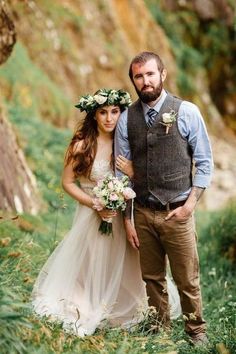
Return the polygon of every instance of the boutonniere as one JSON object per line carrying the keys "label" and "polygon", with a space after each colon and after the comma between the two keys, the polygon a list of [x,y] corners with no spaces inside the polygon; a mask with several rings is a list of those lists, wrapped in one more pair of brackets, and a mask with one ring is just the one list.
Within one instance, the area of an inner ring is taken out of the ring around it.
{"label": "boutonniere", "polygon": [[168,134],[169,130],[173,123],[174,122],[176,121],[176,117],[177,113],[173,110],[172,110],[168,113],[163,113],[162,116],[162,122],[159,123],[165,126],[166,126],[166,134]]}

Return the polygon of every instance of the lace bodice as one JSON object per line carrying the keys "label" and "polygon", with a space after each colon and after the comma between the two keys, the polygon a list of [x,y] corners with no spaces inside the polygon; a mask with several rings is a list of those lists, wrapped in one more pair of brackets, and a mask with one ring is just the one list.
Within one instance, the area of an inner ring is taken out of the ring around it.
{"label": "lace bodice", "polygon": [[110,161],[102,159],[100,160],[95,160],[92,167],[90,179],[83,177],[80,178],[80,185],[82,189],[89,193],[91,193],[92,189],[96,184],[98,180],[102,179],[103,177],[109,173],[113,173],[113,171],[111,167]]}

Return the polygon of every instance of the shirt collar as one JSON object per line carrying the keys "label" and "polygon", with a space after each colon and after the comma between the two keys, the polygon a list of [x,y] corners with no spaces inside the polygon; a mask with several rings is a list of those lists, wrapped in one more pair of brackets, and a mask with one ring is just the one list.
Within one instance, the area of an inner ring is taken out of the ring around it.
{"label": "shirt collar", "polygon": [[167,93],[163,88],[161,95],[161,97],[155,105],[154,107],[150,107],[148,104],[144,103],[141,101],[142,106],[144,114],[145,115],[146,115],[149,109],[152,108],[156,110],[156,112],[159,112],[162,105],[167,95]]}

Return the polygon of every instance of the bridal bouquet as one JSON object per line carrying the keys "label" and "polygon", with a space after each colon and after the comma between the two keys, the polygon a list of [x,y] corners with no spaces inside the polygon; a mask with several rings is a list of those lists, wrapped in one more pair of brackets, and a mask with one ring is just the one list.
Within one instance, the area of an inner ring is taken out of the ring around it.
{"label": "bridal bouquet", "polygon": [[[136,196],[135,192],[128,186],[129,182],[128,176],[124,176],[120,179],[109,174],[109,175],[105,176],[104,179],[98,181],[97,185],[93,188],[93,192],[95,196],[93,206],[94,209],[100,211],[105,208],[112,210],[116,210],[120,209],[124,211],[126,207],[126,200],[132,199]],[[100,225],[99,230],[102,234],[110,235],[112,232],[112,217],[111,219],[103,220]]]}

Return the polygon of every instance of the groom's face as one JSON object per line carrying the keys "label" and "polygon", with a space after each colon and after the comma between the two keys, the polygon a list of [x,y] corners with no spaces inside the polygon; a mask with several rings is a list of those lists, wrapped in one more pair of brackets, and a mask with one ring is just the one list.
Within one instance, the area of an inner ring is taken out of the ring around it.
{"label": "groom's face", "polygon": [[161,93],[163,88],[163,83],[166,77],[166,70],[164,69],[162,73],[158,69],[156,59],[151,59],[145,63],[134,63],[132,66],[132,72],[133,82],[137,93],[140,99],[145,103],[149,103],[157,100]]}

